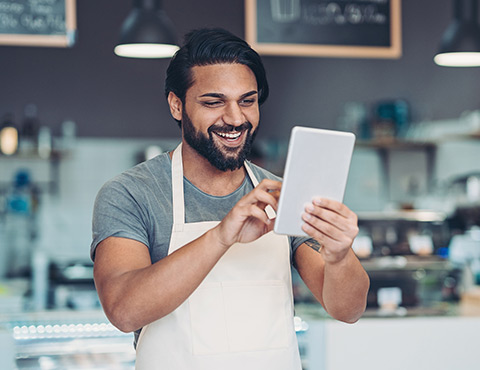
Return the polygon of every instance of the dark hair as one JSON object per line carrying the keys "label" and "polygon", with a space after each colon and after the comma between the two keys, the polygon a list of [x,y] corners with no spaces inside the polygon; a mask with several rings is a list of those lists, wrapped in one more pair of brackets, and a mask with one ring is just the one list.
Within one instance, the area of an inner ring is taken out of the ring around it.
{"label": "dark hair", "polygon": [[269,93],[269,89],[265,70],[261,58],[244,40],[221,28],[205,28],[192,31],[186,34],[184,44],[176,53],[172,59],[166,72],[165,89],[165,94],[167,98],[171,91],[185,104],[186,91],[193,85],[193,79],[191,71],[192,67],[209,65],[223,63],[236,63],[244,65],[250,68],[256,77],[258,92],[258,101],[261,106],[266,100]]}

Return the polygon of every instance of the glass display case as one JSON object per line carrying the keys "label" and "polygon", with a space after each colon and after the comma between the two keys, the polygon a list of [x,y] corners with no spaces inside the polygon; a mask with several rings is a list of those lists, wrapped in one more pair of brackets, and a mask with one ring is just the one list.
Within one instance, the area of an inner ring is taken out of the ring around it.
{"label": "glass display case", "polygon": [[0,326],[10,332],[14,339],[15,362],[18,370],[49,369],[83,369],[87,370],[100,369],[116,369],[121,370],[134,369],[135,359],[135,351],[133,345],[133,334],[122,333],[110,324],[101,310],[87,311],[73,311],[51,311],[11,314],[0,317]]}

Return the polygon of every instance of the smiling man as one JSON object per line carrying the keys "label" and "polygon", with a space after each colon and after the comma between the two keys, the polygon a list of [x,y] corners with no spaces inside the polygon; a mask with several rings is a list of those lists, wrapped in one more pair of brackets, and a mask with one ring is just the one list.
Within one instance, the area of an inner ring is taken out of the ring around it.
{"label": "smiling man", "polygon": [[109,320],[123,332],[134,331],[137,354],[136,369],[194,370],[198,369],[301,370],[301,364],[293,322],[293,301],[291,281],[292,263],[314,295],[332,317],[347,322],[356,322],[364,311],[369,280],[350,247],[358,231],[356,215],[343,204],[327,199],[315,200],[305,208],[303,228],[310,238],[280,236],[272,233],[274,220],[266,214],[267,205],[276,210],[281,183],[274,175],[246,160],[259,125],[259,107],[268,97],[268,86],[261,58],[242,40],[222,29],[200,29],[188,34],[184,45],[173,58],[167,71],[165,90],[171,114],[181,127],[182,141],[175,151],[163,154],[136,166],[113,179],[103,186],[97,197],[94,211],[91,256],[94,261],[94,277],[100,299]]}

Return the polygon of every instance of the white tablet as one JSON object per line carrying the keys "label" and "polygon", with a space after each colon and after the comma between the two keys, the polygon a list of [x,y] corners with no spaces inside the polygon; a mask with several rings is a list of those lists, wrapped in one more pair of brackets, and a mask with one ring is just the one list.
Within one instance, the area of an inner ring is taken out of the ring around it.
{"label": "white tablet", "polygon": [[352,133],[296,126],[292,130],[290,139],[278,209],[274,229],[275,233],[296,236],[307,236],[301,228],[304,222],[301,217],[304,212],[305,205],[311,202],[314,197],[327,198],[342,202],[344,194],[356,136]]}

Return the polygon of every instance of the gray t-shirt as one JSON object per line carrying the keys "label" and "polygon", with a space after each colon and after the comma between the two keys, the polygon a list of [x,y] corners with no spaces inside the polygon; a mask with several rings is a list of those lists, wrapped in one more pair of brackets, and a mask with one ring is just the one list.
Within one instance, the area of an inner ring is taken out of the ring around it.
{"label": "gray t-shirt", "polygon": [[[152,263],[156,262],[167,256],[173,224],[171,159],[167,152],[152,159],[137,165],[107,182],[100,190],[95,201],[92,226],[93,232],[93,239],[90,253],[93,261],[95,257],[95,250],[99,243],[110,236],[121,237],[139,241],[148,247]],[[206,194],[184,178],[185,219],[187,223],[205,221],[221,221],[238,201],[253,189],[253,184],[247,175],[240,187],[229,195],[220,197]],[[276,176],[253,164],[249,163],[252,170],[259,182],[265,178],[280,180]],[[290,237],[291,257],[297,247],[309,238]],[[134,341],[135,347],[141,330],[136,330]]]}
{"label": "gray t-shirt", "polygon": [[[99,192],[95,202],[92,227],[93,231],[93,240],[91,246],[91,258],[94,259],[96,246],[103,240],[111,236],[121,237],[135,240],[141,242],[149,248],[152,264],[167,256],[173,224],[172,197],[171,180],[171,159],[167,152],[148,161],[141,163],[119,175],[106,183]],[[187,222],[214,221],[221,221],[235,204],[245,195],[253,189],[253,185],[247,175],[244,181],[238,189],[226,196],[213,196],[205,193],[184,178],[185,217]],[[251,169],[259,182],[265,178],[280,180],[277,176],[249,162]],[[291,256],[298,246],[309,238],[290,237]]]}

